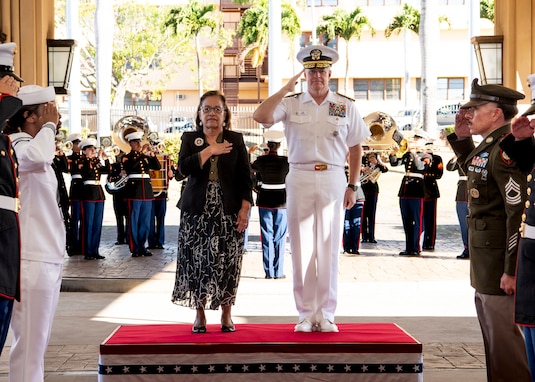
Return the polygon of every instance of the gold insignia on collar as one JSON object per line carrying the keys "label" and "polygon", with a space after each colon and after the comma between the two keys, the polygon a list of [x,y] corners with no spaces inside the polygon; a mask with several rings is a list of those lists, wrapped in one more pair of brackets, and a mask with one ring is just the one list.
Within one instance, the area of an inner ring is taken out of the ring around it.
{"label": "gold insignia on collar", "polygon": [[486,138],[485,142],[488,143],[492,143],[494,139],[493,137],[489,137],[487,138]]}
{"label": "gold insignia on collar", "polygon": [[1,150],[0,153],[1,156],[5,156],[6,154],[7,153],[3,150]]}

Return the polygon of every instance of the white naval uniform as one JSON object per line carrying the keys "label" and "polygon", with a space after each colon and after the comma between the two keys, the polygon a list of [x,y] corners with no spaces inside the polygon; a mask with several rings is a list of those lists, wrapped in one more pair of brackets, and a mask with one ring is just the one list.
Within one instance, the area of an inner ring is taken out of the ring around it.
{"label": "white naval uniform", "polygon": [[[344,170],[348,148],[363,142],[370,133],[355,105],[354,101],[331,91],[320,106],[316,103],[308,92],[295,95],[284,98],[274,111],[274,122],[283,122],[288,146],[288,159],[291,167],[286,179],[288,225],[293,265],[294,297],[300,320],[307,319],[314,323],[326,319],[333,322],[337,301],[338,258],[342,243],[344,211],[343,204],[347,181]],[[327,169],[322,171],[315,170],[317,164],[327,165]]]}
{"label": "white naval uniform", "polygon": [[56,310],[59,297],[66,240],[64,222],[58,204],[58,185],[55,173],[51,165],[55,154],[55,125],[49,122],[51,128],[44,126],[33,139],[28,133],[20,133],[10,134],[19,165],[19,184],[21,208],[19,213],[22,257],[21,268],[21,302],[15,302],[11,324],[14,336],[10,354],[9,367],[9,382],[42,382],[44,378],[44,356],[49,340],[54,314]]}

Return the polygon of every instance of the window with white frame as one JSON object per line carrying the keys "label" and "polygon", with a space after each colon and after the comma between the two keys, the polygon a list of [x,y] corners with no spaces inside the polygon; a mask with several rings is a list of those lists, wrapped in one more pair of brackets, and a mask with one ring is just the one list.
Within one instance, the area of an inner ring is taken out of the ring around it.
{"label": "window with white frame", "polygon": [[362,100],[397,100],[401,99],[401,79],[354,79],[353,82],[355,99]]}
{"label": "window with white frame", "polygon": [[[338,4],[338,0],[314,0],[314,5],[314,6],[318,7],[323,6],[337,6]],[[306,5],[310,7],[311,5],[312,7],[312,2],[313,0],[307,0],[307,1]]]}
{"label": "window with white frame", "polygon": [[401,0],[355,0],[356,5],[359,6],[390,6],[401,5]]}
{"label": "window with white frame", "polygon": [[[465,100],[465,79],[461,77],[456,78],[439,77],[437,80],[436,98],[439,100]],[[421,80],[419,77],[416,81],[416,87],[418,98],[421,98]]]}

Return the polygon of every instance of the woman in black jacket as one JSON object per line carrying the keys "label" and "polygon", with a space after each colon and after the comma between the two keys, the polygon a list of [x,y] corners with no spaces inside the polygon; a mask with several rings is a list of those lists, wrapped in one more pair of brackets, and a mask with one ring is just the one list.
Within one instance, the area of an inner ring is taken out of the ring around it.
{"label": "woman in black jacket", "polygon": [[209,91],[202,96],[197,110],[196,121],[197,131],[183,133],[178,163],[180,173],[189,178],[178,205],[181,210],[181,220],[179,230],[176,279],[172,297],[174,303],[196,309],[196,318],[192,329],[194,333],[206,333],[206,324],[205,309],[215,309],[222,308],[221,327],[222,332],[231,332],[235,330],[231,315],[231,307],[235,302],[244,248],[244,233],[248,224],[248,216],[252,201],[252,183],[249,159],[242,134],[231,131],[231,115],[223,95],[216,91]]}

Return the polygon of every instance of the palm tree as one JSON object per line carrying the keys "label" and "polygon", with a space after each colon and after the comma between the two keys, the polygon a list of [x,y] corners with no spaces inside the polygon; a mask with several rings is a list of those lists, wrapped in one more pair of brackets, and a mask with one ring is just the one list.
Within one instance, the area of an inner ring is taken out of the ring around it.
{"label": "palm tree", "polygon": [[343,38],[346,42],[346,63],[344,87],[344,91],[347,95],[349,85],[349,41],[354,37],[360,40],[362,32],[366,26],[370,29],[372,36],[376,33],[367,17],[362,12],[361,8],[359,7],[349,13],[343,9],[337,9],[330,15],[323,15],[323,21],[316,29],[316,33],[319,35],[324,35],[324,39],[327,44],[329,40],[336,38]]}
{"label": "palm tree", "polygon": [[405,106],[407,109],[408,103],[409,77],[408,64],[408,47],[409,33],[412,32],[418,35],[420,23],[420,13],[417,9],[406,3],[405,3],[402,10],[394,16],[392,20],[385,30],[385,37],[390,38],[393,33],[399,34],[403,32],[404,56],[404,92]]}
{"label": "palm tree", "polygon": [[[243,62],[246,57],[251,57],[251,64],[253,68],[263,63],[268,48],[269,34],[269,23],[268,0],[259,0],[244,12],[237,27],[236,35],[241,38],[244,48],[240,56],[240,63],[243,69]],[[287,35],[289,39],[293,41],[300,32],[300,24],[299,19],[293,7],[286,2],[281,4],[281,28],[283,33]]]}
{"label": "palm tree", "polygon": [[195,48],[197,72],[198,76],[199,95],[202,96],[203,92],[203,72],[201,62],[201,57],[200,34],[203,29],[208,28],[211,34],[219,26],[210,14],[215,11],[215,4],[210,4],[206,5],[202,4],[197,0],[191,0],[188,4],[176,7],[170,10],[164,23],[164,27],[170,29],[174,35],[182,35],[184,38],[193,39]]}
{"label": "palm tree", "polygon": [[435,0],[421,0],[421,7],[420,40],[422,64],[421,83],[423,127],[424,131],[434,133],[437,124],[436,117],[436,89],[437,81],[436,66],[434,62],[436,55],[435,51],[437,47],[439,39],[439,25],[440,19],[438,15],[438,5]]}

